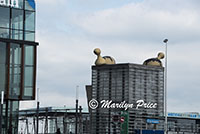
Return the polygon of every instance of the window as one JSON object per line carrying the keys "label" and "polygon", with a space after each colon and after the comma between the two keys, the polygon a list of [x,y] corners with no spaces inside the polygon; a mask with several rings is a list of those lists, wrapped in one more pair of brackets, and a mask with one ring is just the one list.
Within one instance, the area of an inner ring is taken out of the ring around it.
{"label": "window", "polygon": [[6,51],[6,43],[0,42],[0,75],[1,73],[0,78],[0,91],[5,91],[6,89],[6,54],[7,56]]}
{"label": "window", "polygon": [[9,23],[10,13],[9,10],[10,12],[9,8],[4,7],[0,7],[0,38],[9,38]]}
{"label": "window", "polygon": [[9,38],[9,29],[5,28],[1,28],[0,26],[0,38]]}
{"label": "window", "polygon": [[23,9],[23,1],[25,0],[18,0],[18,8]]}
{"label": "window", "polygon": [[23,10],[16,9],[12,9],[11,25],[11,39],[16,39],[23,40]]}
{"label": "window", "polygon": [[33,96],[33,92],[34,88],[33,90],[34,80],[34,46],[30,46],[26,45],[24,47],[24,56],[25,54],[24,61],[25,59],[24,64],[24,96],[32,97]]}
{"label": "window", "polygon": [[34,97],[35,93],[35,62],[36,46],[25,44],[11,43],[1,42],[0,40],[0,87],[0,91],[5,91],[5,94],[8,94],[8,99],[12,99],[16,100],[20,99],[27,100],[32,100]]}
{"label": "window", "polygon": [[24,12],[26,13],[25,18],[25,35],[24,33],[25,37],[24,39],[30,41],[34,41],[35,39],[35,12],[29,11]]}
{"label": "window", "polygon": [[12,9],[12,15],[11,24],[11,28],[14,29],[23,30],[23,10],[16,9]]}
{"label": "window", "polygon": [[16,30],[12,29],[11,32],[11,39],[16,39],[23,40],[23,31],[19,30]]}
{"label": "window", "polygon": [[10,85],[9,94],[10,98],[18,98],[20,94],[21,82],[21,46],[18,44],[11,43],[10,48]]}
{"label": "window", "polygon": [[23,40],[23,10],[16,9],[12,9],[12,13],[11,24],[11,39],[16,39]]}
{"label": "window", "polygon": [[35,12],[29,11],[25,11],[25,31],[35,31]]}
{"label": "window", "polygon": [[0,7],[0,17],[1,15],[0,20],[0,27],[7,28],[9,28],[9,22],[10,14],[9,10],[10,12],[9,8],[4,7]]}
{"label": "window", "polygon": [[35,39],[35,32],[25,32],[25,40],[30,41],[34,41]]}

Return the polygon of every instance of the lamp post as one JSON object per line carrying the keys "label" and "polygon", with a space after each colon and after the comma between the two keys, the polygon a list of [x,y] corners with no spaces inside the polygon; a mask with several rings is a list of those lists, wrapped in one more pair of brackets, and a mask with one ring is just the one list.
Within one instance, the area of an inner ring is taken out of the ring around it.
{"label": "lamp post", "polygon": [[164,124],[165,129],[163,130],[165,130],[165,134],[167,134],[167,127],[168,129],[167,124],[168,126],[167,121],[167,45],[168,39],[164,39],[163,41],[165,44],[165,72],[164,76],[165,74],[164,81],[165,79],[164,86],[164,98],[165,106],[164,104],[165,108],[164,106],[165,112],[165,126]]}
{"label": "lamp post", "polygon": [[40,133],[39,132],[39,104],[40,106],[39,101],[39,89],[38,87],[37,94],[37,114],[36,112],[37,116],[36,114],[37,124],[36,123],[37,127],[36,126],[37,130],[36,128],[36,134]]}
{"label": "lamp post", "polygon": [[2,126],[3,114],[3,110],[4,96],[4,91],[2,91],[1,94],[1,100],[0,113],[0,134],[2,131]]}
{"label": "lamp post", "polygon": [[76,108],[75,121],[75,134],[78,134],[78,90],[79,86],[77,86],[76,89]]}

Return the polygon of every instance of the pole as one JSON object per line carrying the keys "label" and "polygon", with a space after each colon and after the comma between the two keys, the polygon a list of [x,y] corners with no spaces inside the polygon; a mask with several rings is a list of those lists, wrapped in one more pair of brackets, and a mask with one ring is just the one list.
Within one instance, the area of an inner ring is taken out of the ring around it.
{"label": "pole", "polygon": [[4,91],[2,91],[1,94],[1,100],[0,113],[1,114],[0,117],[0,134],[2,131],[2,125],[3,113],[3,109],[4,95]]}
{"label": "pole", "polygon": [[39,100],[37,103],[37,134],[39,133]]}
{"label": "pole", "polygon": [[82,124],[82,108],[83,107],[79,106],[79,133],[82,134],[83,133]]}
{"label": "pole", "polygon": [[165,44],[165,79],[164,86],[165,84],[164,88],[164,92],[165,96],[164,95],[165,101],[165,134],[167,134],[167,127],[168,129],[167,124],[168,126],[167,121],[167,50],[168,46],[167,48],[168,43],[167,45],[168,39],[166,39],[163,41]]}
{"label": "pole", "polygon": [[38,87],[37,94],[37,127],[36,134],[40,133],[39,132],[39,89]]}
{"label": "pole", "polygon": [[76,88],[76,112],[75,117],[76,115],[75,120],[76,120],[75,125],[75,134],[78,134],[78,85]]}

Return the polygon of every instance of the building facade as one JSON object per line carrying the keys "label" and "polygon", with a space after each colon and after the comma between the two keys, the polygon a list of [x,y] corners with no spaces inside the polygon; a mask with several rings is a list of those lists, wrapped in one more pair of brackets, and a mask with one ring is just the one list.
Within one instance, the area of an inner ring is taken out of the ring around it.
{"label": "building facade", "polygon": [[[164,115],[164,68],[159,66],[150,66],[134,64],[128,64],[100,65],[102,66],[92,66],[92,77],[91,98],[97,100],[99,103],[103,100],[108,100],[113,102],[111,103],[116,103],[125,102],[129,104],[133,104],[133,107],[126,110],[122,108],[106,108],[98,107],[95,109],[90,109],[91,124],[91,133],[101,134],[130,133],[135,133],[139,130],[164,130],[164,120],[159,119],[163,117]],[[152,103],[156,104],[156,108],[146,108],[144,105],[138,108],[136,108],[138,100],[142,100],[147,103]],[[148,120],[158,120],[160,123],[149,123]],[[123,122],[119,121],[123,118]]]}
{"label": "building facade", "polygon": [[0,79],[0,92],[4,91],[4,102],[1,115],[3,115],[1,122],[2,134],[10,132],[17,133],[18,129],[18,117],[19,101],[24,100],[35,100],[36,71],[36,53],[38,44],[35,40],[35,4],[34,0],[0,0],[0,74],[1,72]]}

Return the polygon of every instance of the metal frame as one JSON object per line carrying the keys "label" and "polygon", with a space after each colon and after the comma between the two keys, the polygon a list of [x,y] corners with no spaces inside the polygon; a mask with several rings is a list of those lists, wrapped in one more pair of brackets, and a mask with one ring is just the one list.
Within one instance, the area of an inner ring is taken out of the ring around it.
{"label": "metal frame", "polygon": [[21,101],[23,99],[24,89],[24,54],[25,56],[24,51],[24,45],[23,44],[19,44],[23,47],[20,48],[22,48],[21,55],[21,83],[20,96],[19,97]]}
{"label": "metal frame", "polygon": [[[37,132],[37,127],[33,127],[36,126],[36,120],[37,114],[39,114],[38,116],[40,124],[40,126],[42,126],[41,123],[42,121],[44,125],[44,127],[41,127],[40,132],[38,133],[41,133],[41,130],[46,133],[54,133],[56,132],[52,132],[51,129],[55,129],[60,128],[62,132],[63,129],[63,134],[67,134],[67,127],[69,130],[69,127],[72,123],[75,127],[76,109],[75,108],[71,109],[65,108],[57,108],[59,109],[52,107],[44,107],[39,109],[39,112],[35,109],[21,110],[19,113],[19,124],[26,124],[23,122],[27,121],[29,122],[27,126],[25,127],[28,127],[33,128],[32,132],[29,128],[30,131],[28,132],[35,133]],[[89,116],[88,112],[84,112],[82,111],[82,107],[79,107],[78,110],[79,111],[77,115],[78,119],[77,124],[78,129],[77,132],[79,134],[89,134],[90,129],[88,128],[91,126],[88,126],[89,122]],[[74,131],[75,133],[75,128],[76,127],[72,128]],[[52,124],[49,122],[53,121],[54,123]],[[18,126],[21,127],[21,125]],[[35,123],[30,123],[33,122]]]}

